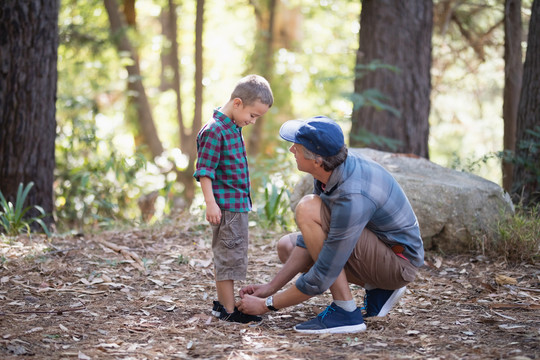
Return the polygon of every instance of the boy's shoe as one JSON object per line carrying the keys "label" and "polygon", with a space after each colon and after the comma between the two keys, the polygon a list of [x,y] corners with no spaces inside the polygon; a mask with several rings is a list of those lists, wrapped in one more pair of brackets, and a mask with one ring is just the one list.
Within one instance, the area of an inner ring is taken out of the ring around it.
{"label": "boy's shoe", "polygon": [[366,312],[364,317],[374,317],[376,316],[381,317],[386,316],[393,306],[397,304],[402,295],[405,293],[406,287],[404,287],[394,290],[374,289],[370,290],[366,290],[366,294],[364,298],[364,308],[363,308]]}
{"label": "boy's shoe", "polygon": [[221,314],[222,310],[224,310],[224,309],[220,302],[214,300],[213,303],[212,315],[219,318]]}
{"label": "boy's shoe", "polygon": [[294,329],[298,332],[314,334],[329,333],[354,333],[367,330],[366,329],[361,312],[359,308],[352,312],[347,311],[338,306],[334,302],[321,313],[317,317],[313,319],[295,326]]}
{"label": "boy's shoe", "polygon": [[212,314],[222,320],[241,323],[258,322],[262,321],[262,318],[260,316],[250,315],[244,313],[240,311],[235,307],[233,313],[228,313],[225,308],[221,305],[219,301],[213,301],[213,305]]}

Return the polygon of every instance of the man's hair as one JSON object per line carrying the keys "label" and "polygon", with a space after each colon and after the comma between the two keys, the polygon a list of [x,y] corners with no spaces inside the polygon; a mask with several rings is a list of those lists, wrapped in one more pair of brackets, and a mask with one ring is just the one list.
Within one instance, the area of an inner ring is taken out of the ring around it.
{"label": "man's hair", "polygon": [[236,85],[229,99],[240,98],[245,106],[254,104],[258,100],[262,103],[272,107],[274,99],[272,91],[267,80],[261,76],[252,74],[241,79]]}
{"label": "man's hair", "polygon": [[345,144],[336,155],[326,157],[316,154],[302,146],[304,157],[307,159],[313,160],[317,159],[321,159],[322,164],[324,171],[332,171],[345,161],[348,155],[348,149]]}

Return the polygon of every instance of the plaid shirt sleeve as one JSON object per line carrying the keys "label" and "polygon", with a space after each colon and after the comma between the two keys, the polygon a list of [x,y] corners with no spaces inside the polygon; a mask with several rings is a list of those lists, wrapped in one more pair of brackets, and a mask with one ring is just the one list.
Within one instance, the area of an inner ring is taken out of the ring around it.
{"label": "plaid shirt sleeve", "polygon": [[216,169],[218,166],[220,160],[221,148],[220,132],[211,131],[207,125],[199,133],[197,139],[198,158],[197,163],[197,168],[194,174],[195,179],[200,182],[200,177],[207,177],[214,181],[216,178]]}

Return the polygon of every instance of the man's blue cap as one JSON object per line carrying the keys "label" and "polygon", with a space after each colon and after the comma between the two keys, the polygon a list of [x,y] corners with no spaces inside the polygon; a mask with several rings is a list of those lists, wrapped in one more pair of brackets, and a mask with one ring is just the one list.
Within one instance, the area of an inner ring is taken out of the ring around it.
{"label": "man's blue cap", "polygon": [[279,133],[284,140],[302,145],[310,151],[318,155],[326,157],[337,155],[344,145],[344,136],[342,130],[338,124],[329,118],[324,116],[317,116],[304,120],[290,120],[284,123],[281,127]]}

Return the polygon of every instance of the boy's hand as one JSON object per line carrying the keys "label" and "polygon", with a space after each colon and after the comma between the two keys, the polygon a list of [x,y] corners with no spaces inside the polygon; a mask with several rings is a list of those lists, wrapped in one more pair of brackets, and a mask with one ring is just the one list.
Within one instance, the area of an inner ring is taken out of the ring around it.
{"label": "boy's hand", "polygon": [[221,211],[218,205],[215,202],[211,204],[207,204],[206,215],[206,220],[210,222],[212,224],[217,225],[220,223],[221,219]]}

